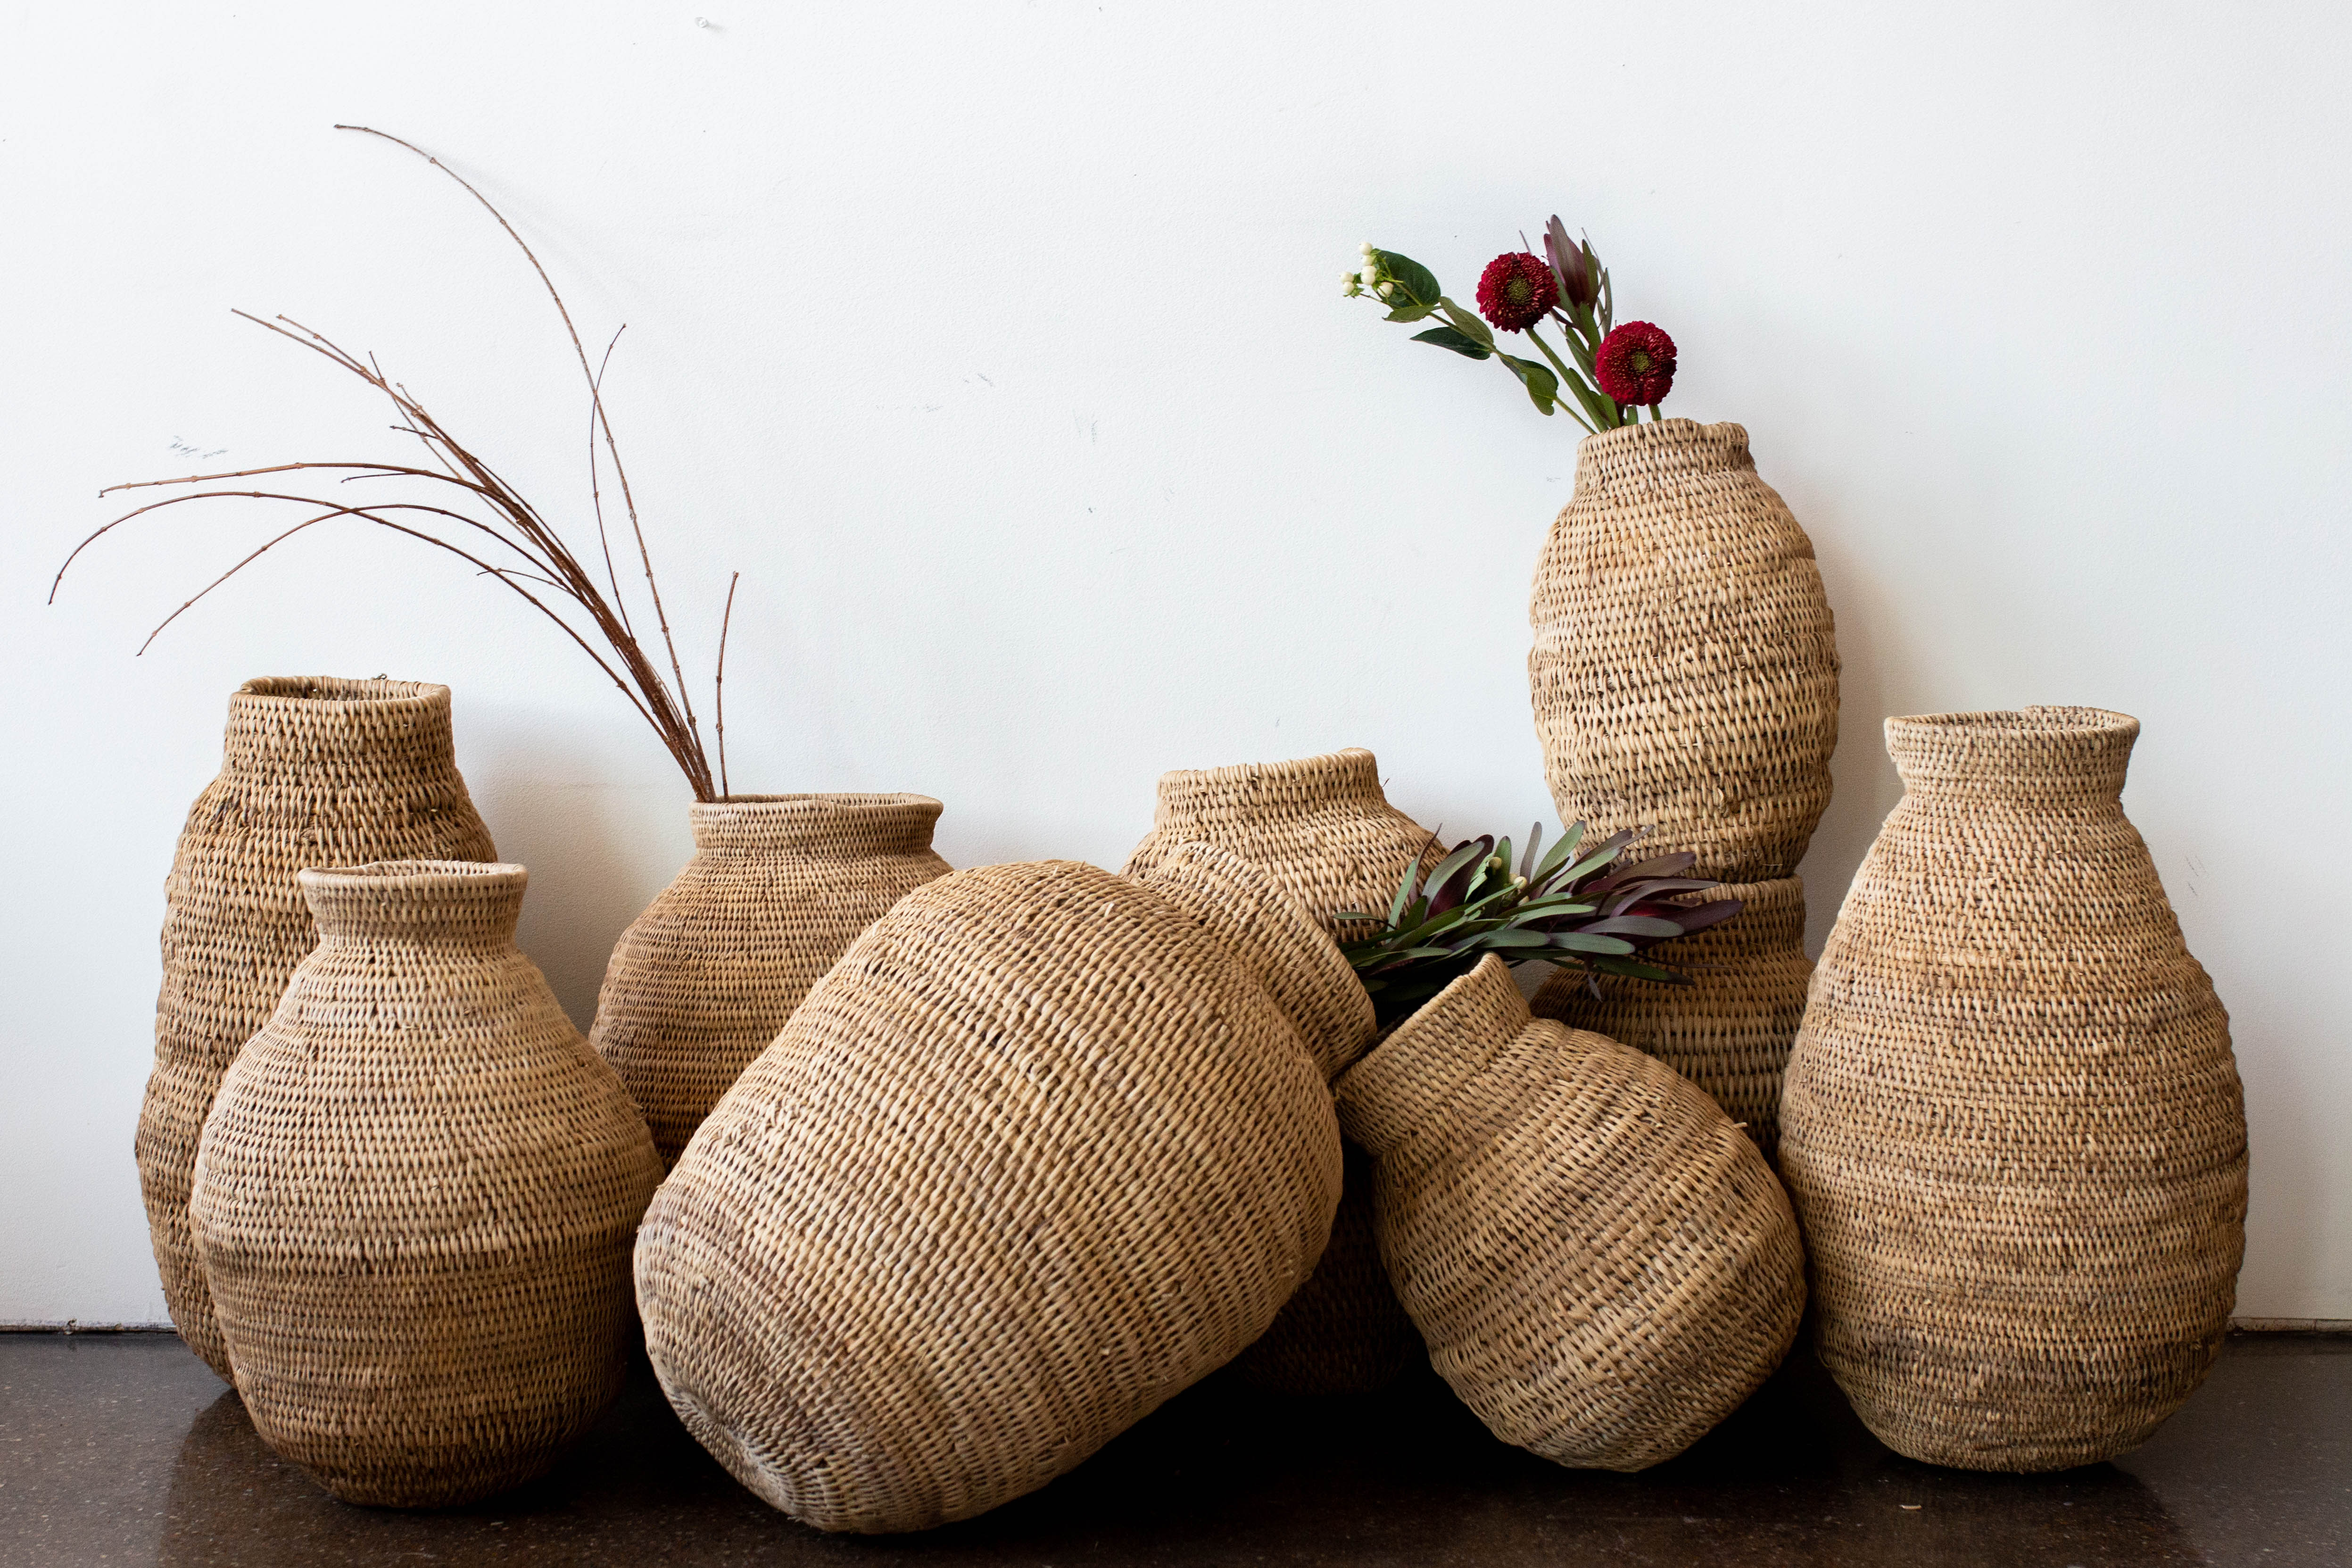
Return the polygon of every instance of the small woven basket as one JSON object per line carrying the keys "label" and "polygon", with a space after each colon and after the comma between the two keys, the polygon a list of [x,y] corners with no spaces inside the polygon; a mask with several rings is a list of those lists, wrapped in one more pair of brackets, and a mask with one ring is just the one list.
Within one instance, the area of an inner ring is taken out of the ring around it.
{"label": "small woven basket", "polygon": [[157,1001],[154,1062],[137,1128],[135,1156],[167,1309],[184,1340],[224,1380],[233,1375],[189,1231],[188,1198],[199,1136],[223,1076],[244,1044],[268,1022],[297,965],[318,944],[318,930],[295,878],[302,868],[414,858],[491,861],[496,852],[454,763],[449,688],[405,681],[307,677],[251,679],[231,696],[221,773],[191,806],[165,887],[162,988]]}
{"label": "small woven basket", "polygon": [[1335,1085],[1343,1124],[1377,1159],[1380,1246],[1399,1296],[1427,1342],[1433,1366],[1497,1436],[1563,1465],[1636,1471],[1680,1453],[1744,1401],[1773,1372],[1795,1339],[1805,1300],[1802,1255],[1788,1200],[1757,1149],[1706,1095],[1661,1062],[1601,1037],[1532,1017],[1507,965],[1491,954],[1401,1025]]}
{"label": "small woven basket", "polygon": [[1227,852],[1194,845],[1136,881],[1068,861],[986,867],[919,887],[860,936],[706,1121],[649,1209],[635,1254],[638,1299],[656,1373],[688,1429],[740,1479],[775,1507],[825,1531],[903,1531],[972,1516],[1044,1485],[1255,1339],[1317,1261],[1339,1196],[1341,1153],[1327,1079],[1370,1038],[1370,1002],[1331,942],[1280,890]]}
{"label": "small woven basket", "polygon": [[1695,851],[1701,872],[1732,882],[1791,877],[1831,795],[1830,760],[1837,737],[1839,667],[1833,625],[1811,542],[1777,493],[1758,477],[1742,426],[1672,419],[1591,435],[1580,444],[1573,495],[1551,528],[1538,569],[1531,605],[1530,694],[1549,784],[1562,823],[1582,821],[1601,833],[1651,826],[1654,852]]}
{"label": "small woven basket", "polygon": [[737,795],[690,807],[696,853],[672,883],[623,934],[610,959],[589,1038],[625,1083],[668,1166],[739,1073],[771,1043],[807,991],[860,932],[907,892],[950,869],[929,846],[940,803],[917,795]]}
{"label": "small woven basket", "polygon": [[[1287,762],[1167,773],[1160,779],[1153,828],[1130,855],[1123,874],[1144,874],[1176,846],[1193,841],[1218,844],[1252,864],[1299,901],[1339,941],[1369,932],[1370,922],[1342,922],[1341,912],[1386,910],[1407,868],[1432,855],[1434,837],[1386,800],[1372,752],[1353,749]],[[1423,1357],[1420,1338],[1394,1296],[1377,1254],[1368,1163],[1351,1145],[1340,1205],[1322,1260],[1269,1328],[1239,1359],[1235,1373],[1255,1386],[1295,1395],[1366,1393],[1385,1386]]]}
{"label": "small woven basket", "polygon": [[1686,904],[1738,898],[1745,907],[1734,919],[1660,945],[1644,955],[1685,973],[1692,984],[1677,987],[1606,974],[1589,982],[1582,971],[1563,968],[1548,978],[1531,1001],[1533,1014],[1599,1034],[1657,1058],[1704,1089],[1747,1131],[1769,1161],[1777,1159],[1783,1074],[1803,1013],[1813,966],[1802,952],[1807,907],[1801,879],[1790,878],[1769,882],[1729,885],[1684,896]]}
{"label": "small woven basket", "polygon": [[1818,968],[1786,1082],[1781,1157],[1813,1259],[1820,1353],[1874,1433],[1909,1458],[1973,1469],[2022,1471],[2069,1468],[2115,1457],[2140,1444],[2204,1379],[2226,1332],[2243,1244],[2247,1163],[2242,1100],[2223,1007],[2184,942],[2147,848],[2119,804],[2137,721],[2089,708],[1890,718],[1885,735],[1906,789],[1858,872]]}
{"label": "small woven basket", "polygon": [[265,1441],[346,1501],[393,1506],[448,1506],[502,1490],[543,1471],[620,1390],[632,1338],[628,1265],[635,1227],[661,1174],[650,1139],[615,1076],[572,1026],[539,972],[511,941],[527,879],[522,867],[415,860],[299,875],[322,935],[270,1019],[226,1075],[199,1144],[190,1206],[194,1233],[244,1404]]}

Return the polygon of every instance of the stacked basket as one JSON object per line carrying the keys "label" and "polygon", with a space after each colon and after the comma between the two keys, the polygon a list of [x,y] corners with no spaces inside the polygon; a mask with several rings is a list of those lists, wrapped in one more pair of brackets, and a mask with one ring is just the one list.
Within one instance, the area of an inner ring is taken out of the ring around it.
{"label": "stacked basket", "polygon": [[1832,621],[1810,541],[1779,495],[1758,477],[1742,426],[1675,419],[1603,432],[1582,442],[1572,498],[1552,526],[1538,571],[1531,607],[1530,689],[1549,785],[1561,822],[1583,821],[1598,833],[1649,826],[1651,851],[1696,853],[1694,873],[1735,885],[1707,895],[1742,898],[1748,909],[1739,920],[1657,950],[1696,984],[1664,994],[1642,983],[1559,975],[1537,996],[1536,1012],[1656,1055],[1707,1089],[1772,1153],[1780,1079],[1802,1011],[1811,968],[1802,952],[1804,888],[1794,873],[1831,795],[1829,763],[1837,737],[1839,666]]}

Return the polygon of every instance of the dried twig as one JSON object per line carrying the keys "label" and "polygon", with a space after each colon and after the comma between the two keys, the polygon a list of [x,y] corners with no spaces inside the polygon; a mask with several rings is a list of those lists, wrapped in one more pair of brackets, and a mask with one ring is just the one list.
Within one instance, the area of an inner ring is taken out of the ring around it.
{"label": "dried twig", "polygon": [[[67,569],[94,542],[134,517],[191,500],[234,499],[289,502],[315,510],[314,514],[273,537],[223,573],[155,626],[140,652],[180,616],[280,542],[321,521],[348,517],[374,523],[457,555],[501,583],[561,627],[621,689],[679,764],[698,801],[717,798],[727,790],[723,731],[723,665],[736,582],[731,576],[713,681],[720,763],[716,789],[631,489],[602,398],[602,382],[619,332],[593,369],[567,308],[545,269],[503,215],[473,185],[413,144],[367,127],[338,126],[381,137],[415,153],[466,188],[513,239],[545,286],[573,347],[589,392],[591,497],[608,596],[552,524],[482,459],[451,436],[405,387],[386,375],[372,354],[363,361],[309,327],[280,315],[274,321],[234,312],[319,354],[363,381],[391,402],[399,420],[392,428],[416,438],[437,467],[357,460],[303,462],[112,486],[101,495],[129,489],[215,483],[270,474],[313,471],[336,475],[340,484],[362,479],[402,479],[452,488],[462,494],[446,507],[408,500],[355,506],[300,494],[255,489],[198,491],[148,503],[106,523],[75,547],[51,584],[51,601]],[[670,668],[666,680],[635,634],[610,548],[602,503],[599,444],[615,476]],[[434,531],[449,524],[482,534],[521,564],[498,564]],[[559,607],[566,602],[586,619],[584,632]],[[544,598],[522,585],[528,581],[553,590]],[[612,657],[601,653],[585,634],[593,634]],[[487,517],[454,509],[478,507]]]}

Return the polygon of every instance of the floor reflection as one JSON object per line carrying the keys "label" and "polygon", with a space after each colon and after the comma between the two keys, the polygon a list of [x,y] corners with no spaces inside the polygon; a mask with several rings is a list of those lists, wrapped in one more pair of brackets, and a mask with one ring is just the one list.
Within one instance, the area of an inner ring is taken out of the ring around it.
{"label": "floor reflection", "polygon": [[1910,1464],[1872,1440],[1820,1368],[1801,1355],[1742,1411],[1683,1458],[1636,1477],[1567,1471],[1493,1441],[1433,1376],[1381,1399],[1274,1401],[1219,1378],[1194,1389],[1055,1486],[974,1521],[915,1537],[859,1540],[819,1536],[772,1512],[735,1484],[682,1430],[641,1363],[622,1403],[545,1479],[483,1504],[432,1514],[343,1506],[260,1443],[234,1393],[221,1395],[190,1426],[172,1474],[161,1561],[174,1564],[705,1561],[1121,1563],[1481,1563],[2076,1564],[2095,1568],[2206,1563],[2147,1484],[2114,1465],[2043,1477],[1977,1476]]}

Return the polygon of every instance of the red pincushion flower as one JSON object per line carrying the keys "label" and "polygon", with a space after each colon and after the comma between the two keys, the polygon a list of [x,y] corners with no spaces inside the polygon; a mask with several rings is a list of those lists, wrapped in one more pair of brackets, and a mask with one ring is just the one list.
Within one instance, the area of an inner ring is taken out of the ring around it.
{"label": "red pincushion flower", "polygon": [[1478,310],[1496,329],[1520,332],[1541,320],[1558,302],[1558,289],[1550,266],[1532,254],[1523,252],[1500,255],[1486,268],[1476,289]]}
{"label": "red pincushion flower", "polygon": [[1622,405],[1646,405],[1660,403],[1669,393],[1676,367],[1676,351],[1671,337],[1652,323],[1635,321],[1615,328],[1603,340],[1595,359],[1595,377],[1602,393]]}

